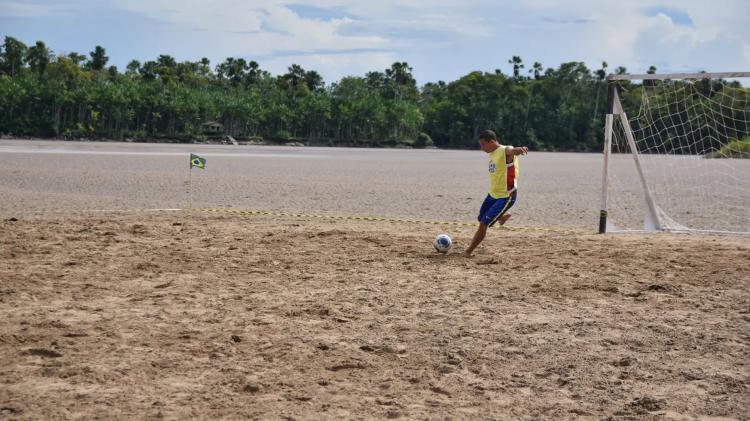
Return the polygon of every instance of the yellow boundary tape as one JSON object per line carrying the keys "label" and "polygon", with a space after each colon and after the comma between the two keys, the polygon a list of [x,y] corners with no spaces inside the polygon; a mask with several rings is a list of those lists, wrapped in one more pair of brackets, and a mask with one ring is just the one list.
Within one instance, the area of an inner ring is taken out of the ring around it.
{"label": "yellow boundary tape", "polygon": [[[226,213],[250,216],[262,216],[287,217],[318,219],[342,220],[371,221],[431,225],[441,225],[465,227],[477,227],[476,223],[469,223],[450,221],[432,221],[408,219],[393,218],[366,216],[327,215],[294,213],[253,210],[223,209],[219,208],[207,208],[203,209],[196,209],[197,211],[211,213]],[[583,231],[577,232],[572,229],[567,229],[520,227],[503,227],[497,226],[502,229],[512,231],[521,231],[565,233],[572,234],[577,233],[579,234],[587,232]]]}
{"label": "yellow boundary tape", "polygon": [[374,221],[421,224],[444,225],[461,226],[477,226],[473,224],[459,222],[441,221],[432,221],[405,219],[363,216],[325,215],[277,212],[250,210],[218,209],[197,209],[203,212],[226,213],[231,213],[243,215],[260,216],[294,217],[301,218],[313,218],[322,219],[345,220]]}
{"label": "yellow boundary tape", "polygon": [[[91,209],[69,210],[48,210],[32,212],[30,214],[58,214],[81,213],[121,213],[125,214],[135,212],[189,212],[220,213],[250,216],[270,216],[274,217],[339,220],[369,221],[430,225],[437,225],[475,228],[478,224],[452,221],[434,221],[368,216],[307,214],[299,213],[266,211],[245,209],[207,208],[185,209],[175,208],[156,208],[152,209]],[[495,225],[499,229],[514,232],[539,232],[563,234],[594,234],[583,229],[567,228],[527,227],[510,227]]]}

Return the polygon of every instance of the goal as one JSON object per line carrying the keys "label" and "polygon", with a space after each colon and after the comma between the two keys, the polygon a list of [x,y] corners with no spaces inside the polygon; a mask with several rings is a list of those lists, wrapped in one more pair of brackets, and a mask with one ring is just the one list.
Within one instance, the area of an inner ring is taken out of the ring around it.
{"label": "goal", "polygon": [[721,73],[613,75],[608,76],[608,108],[605,120],[604,164],[599,232],[646,231],[664,231],[750,234],[750,90],[750,72]]}

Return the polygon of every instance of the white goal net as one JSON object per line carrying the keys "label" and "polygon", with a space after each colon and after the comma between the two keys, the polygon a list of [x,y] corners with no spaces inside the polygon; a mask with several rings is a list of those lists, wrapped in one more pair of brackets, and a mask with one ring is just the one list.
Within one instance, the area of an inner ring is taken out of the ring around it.
{"label": "white goal net", "polygon": [[610,76],[610,103],[605,130],[605,156],[600,231],[642,230],[657,231],[696,231],[750,233],[750,91],[750,73],[717,74]]}

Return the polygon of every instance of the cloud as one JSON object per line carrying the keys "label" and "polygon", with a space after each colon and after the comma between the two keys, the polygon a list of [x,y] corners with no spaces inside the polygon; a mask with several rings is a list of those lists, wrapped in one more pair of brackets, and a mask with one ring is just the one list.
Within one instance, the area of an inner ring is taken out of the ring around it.
{"label": "cloud", "polygon": [[644,10],[645,14],[648,16],[655,16],[660,15],[668,17],[672,22],[678,25],[682,25],[692,27],[694,26],[694,23],[687,12],[683,10],[672,9],[672,8],[661,6],[656,6],[654,7],[650,7]]}
{"label": "cloud", "polygon": [[50,16],[57,16],[66,14],[70,12],[69,8],[63,5],[55,4],[46,4],[29,2],[7,1],[0,1],[0,16],[5,17],[27,17]]}
{"label": "cloud", "polygon": [[194,0],[177,1],[173,0],[116,0],[115,3],[120,9],[139,14],[166,25],[175,25],[186,29],[210,31],[257,31],[261,30],[264,12],[263,4],[273,2],[263,1],[254,2],[253,6],[249,6],[244,2],[236,0],[228,0],[213,2],[206,2]]}
{"label": "cloud", "polygon": [[544,54],[548,57],[557,55],[560,60],[579,60],[596,67],[603,60],[609,62],[611,71],[616,66],[626,66],[630,73],[644,73],[650,65],[656,65],[660,73],[697,70],[724,71],[750,68],[750,62],[743,53],[750,43],[750,26],[742,23],[750,16],[750,6],[740,0],[727,0],[720,9],[714,5],[696,1],[662,1],[657,7],[653,1],[637,0],[620,4],[615,14],[606,2],[578,1],[574,7],[567,3],[564,7],[542,1],[534,3],[530,11],[544,10],[547,16],[554,16],[559,20],[567,21],[580,18],[592,21],[584,25],[570,25],[563,30],[556,30],[551,22],[544,22],[549,26],[537,29],[545,35],[536,39],[540,43],[544,38],[556,46],[552,51]]}
{"label": "cloud", "polygon": [[328,21],[335,19],[354,18],[354,16],[342,11],[342,7],[333,7],[329,8],[317,7],[312,5],[298,4],[285,5],[290,10],[303,19],[314,19]]}
{"label": "cloud", "polygon": [[315,70],[322,73],[327,84],[335,82],[346,76],[362,76],[371,71],[383,71],[399,58],[395,53],[386,51],[380,52],[367,51],[363,52],[342,53],[338,52],[331,54],[320,53],[316,54],[286,55],[279,57],[272,57],[263,60],[262,67],[276,74],[283,74],[291,64],[298,64],[307,70]]}
{"label": "cloud", "polygon": [[[246,1],[234,0],[226,0],[213,2],[166,0],[120,0],[117,5],[129,11],[139,13],[184,32],[201,31],[201,37],[214,38],[214,43],[224,45],[230,43],[236,55],[248,54],[266,55],[278,50],[314,51],[319,50],[383,49],[389,46],[388,39],[375,35],[342,35],[342,28],[354,22],[348,17],[335,17],[331,14],[325,19],[318,18],[326,9],[297,5],[291,8],[284,6],[280,1],[262,0],[256,1],[249,5]],[[316,14],[314,18],[300,16],[299,12]]]}
{"label": "cloud", "polygon": [[485,72],[499,68],[509,71],[508,57],[516,55],[554,67],[565,61],[583,61],[595,69],[605,59],[612,66],[626,66],[631,73],[643,72],[653,63],[660,71],[704,68],[710,70],[748,67],[747,49],[750,44],[750,30],[744,21],[750,9],[743,0],[728,0],[721,8],[699,1],[661,0],[658,4],[650,0],[633,0],[627,3],[597,0],[576,0],[563,4],[555,0],[542,0],[520,3],[507,0],[468,0],[460,4],[450,0],[423,2],[400,0],[381,0],[377,2],[359,2],[344,0],[256,0],[249,4],[242,0],[217,0],[209,4],[196,0],[119,0],[120,6],[179,27],[201,29],[214,39],[215,50],[231,56],[246,55],[280,63],[285,59],[304,60],[331,79],[332,75],[363,69],[352,64],[357,60],[382,66],[384,57],[412,63],[442,63],[423,71],[415,65],[415,75],[422,75],[421,82],[439,79],[454,80],[462,74],[446,75],[452,70],[471,66],[457,62],[477,62]]}
{"label": "cloud", "polygon": [[578,19],[560,19],[548,17],[542,17],[542,21],[549,23],[566,24],[584,24],[593,23],[597,21],[593,19],[576,18]]}
{"label": "cloud", "polygon": [[481,38],[484,31],[477,31],[474,26],[483,22],[464,9],[446,1],[437,1],[425,7],[418,3],[388,0],[374,4],[360,4],[356,2],[298,0],[291,4],[278,0],[259,0],[249,3],[239,0],[219,0],[208,3],[194,0],[117,0],[116,4],[124,10],[141,14],[166,25],[173,25],[194,30],[241,33],[274,33],[288,36],[282,48],[302,49],[337,48],[383,48],[395,44],[403,45],[407,41],[414,39],[465,38]]}
{"label": "cloud", "polygon": [[[24,34],[32,40],[43,35],[58,50],[89,48],[89,44],[103,43],[115,63],[122,66],[132,58],[144,60],[167,53],[180,60],[195,60],[205,56],[215,63],[231,56],[257,60],[265,70],[285,72],[292,61],[319,72],[329,81],[342,74],[360,74],[389,67],[393,61],[408,61],[419,83],[440,80],[455,80],[472,70],[511,72],[507,59],[519,54],[527,64],[538,61],[551,68],[567,61],[581,61],[596,69],[604,59],[611,67],[624,66],[632,73],[644,72],[653,63],[660,71],[703,68],[709,71],[750,69],[750,4],[743,0],[723,0],[720,8],[714,3],[697,0],[632,0],[625,2],[610,0],[536,0],[530,3],[507,0],[428,0],[380,0],[376,2],[345,0],[117,0],[106,2],[91,0],[0,0],[0,24],[11,34]],[[77,25],[46,30],[54,18],[43,18],[51,13],[68,13]],[[61,41],[76,38],[82,47],[73,47]],[[105,21],[118,31],[102,30]],[[147,40],[133,43],[127,39]]]}
{"label": "cloud", "polygon": [[363,49],[332,50],[297,51],[276,51],[265,57],[289,57],[312,56],[323,56],[346,55],[358,54],[379,53],[392,53],[392,51],[381,49]]}
{"label": "cloud", "polygon": [[703,30],[675,23],[671,18],[662,14],[658,14],[648,21],[640,31],[633,47],[635,59],[641,68],[654,64],[657,68],[672,71],[727,71],[740,70],[747,65],[748,61],[735,52],[743,51],[746,47],[741,40],[729,34],[708,29]]}
{"label": "cloud", "polygon": [[117,5],[124,10],[158,21],[162,30],[183,41],[179,49],[172,48],[169,54],[193,60],[206,55],[216,65],[227,57],[241,57],[259,62],[262,68],[277,74],[284,73],[292,63],[301,65],[309,70],[318,70],[328,82],[347,75],[363,75],[368,71],[389,67],[398,56],[393,52],[394,43],[384,36],[373,32],[351,33],[346,28],[359,22],[357,14],[334,2],[308,2],[301,0],[288,5],[281,1],[259,0],[250,3],[240,0],[221,0],[210,3],[194,0],[118,0]]}

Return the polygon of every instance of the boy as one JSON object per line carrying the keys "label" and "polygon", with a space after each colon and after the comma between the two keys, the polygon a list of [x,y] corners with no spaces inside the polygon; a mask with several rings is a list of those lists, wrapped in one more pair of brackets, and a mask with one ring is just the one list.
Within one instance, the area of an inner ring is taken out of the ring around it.
{"label": "boy", "polygon": [[487,228],[499,221],[502,226],[511,216],[507,211],[512,207],[516,200],[516,184],[519,172],[517,155],[526,155],[529,149],[525,146],[517,147],[500,145],[494,132],[490,130],[486,130],[479,134],[479,148],[490,156],[489,168],[490,190],[481,207],[478,219],[480,224],[469,246],[464,252],[464,256],[471,257],[473,251],[482,241],[486,234]]}

